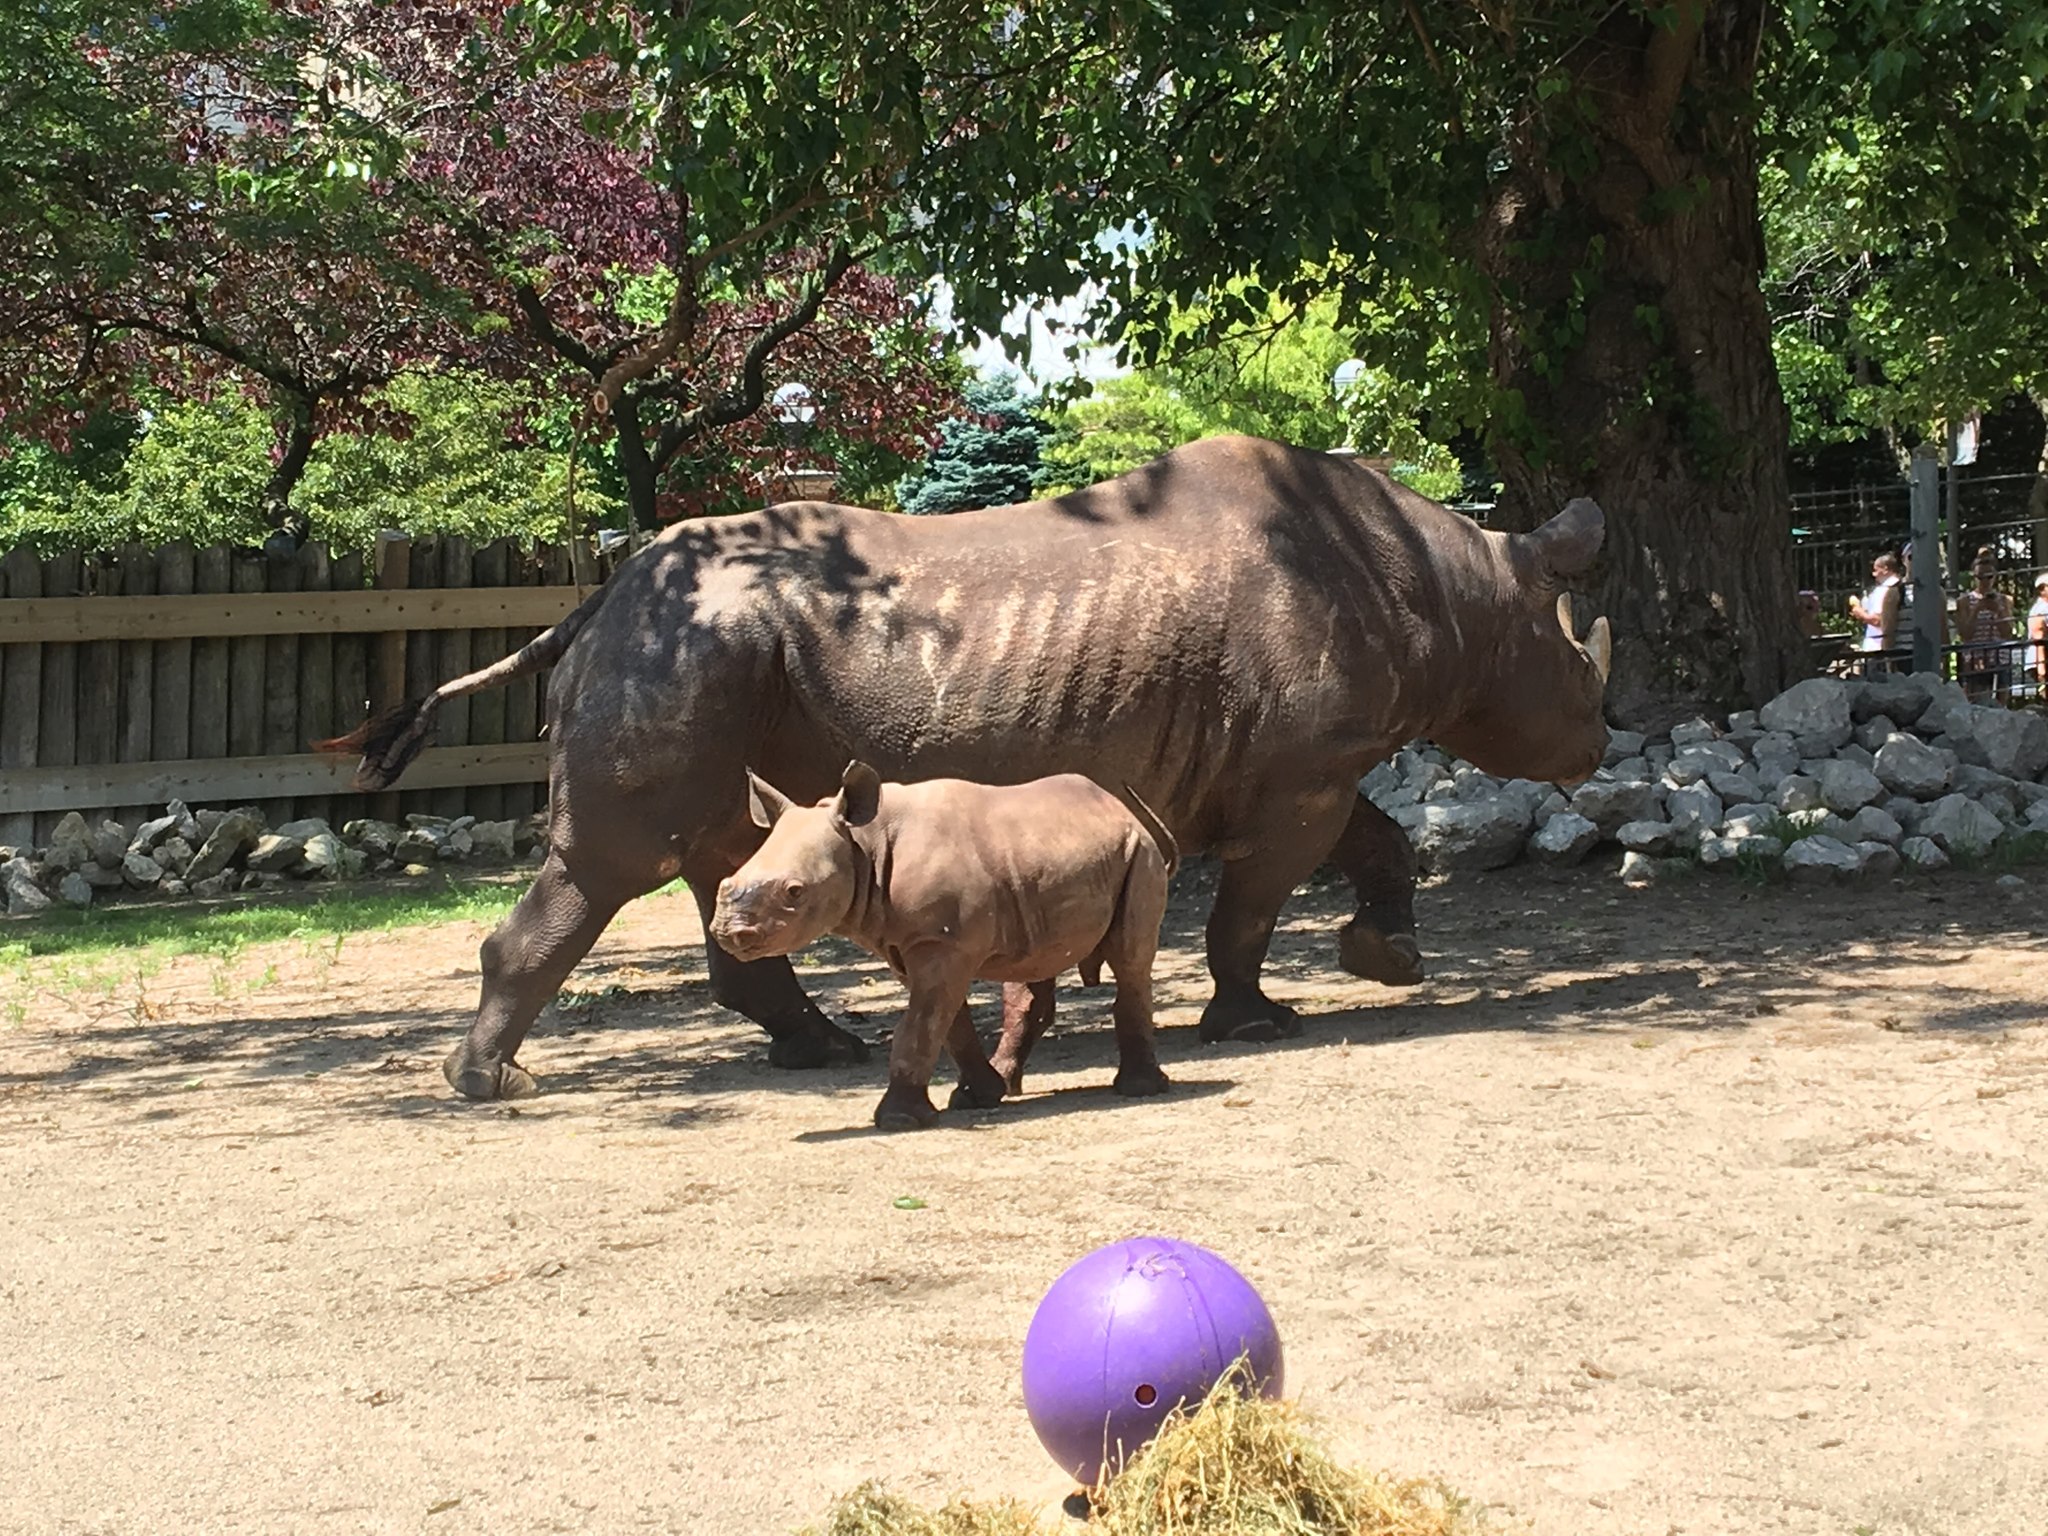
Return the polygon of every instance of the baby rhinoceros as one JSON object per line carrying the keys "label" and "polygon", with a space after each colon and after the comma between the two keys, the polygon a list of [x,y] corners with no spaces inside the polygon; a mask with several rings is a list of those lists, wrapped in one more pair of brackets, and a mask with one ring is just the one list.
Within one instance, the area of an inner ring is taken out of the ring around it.
{"label": "baby rhinoceros", "polygon": [[873,1119],[884,1129],[923,1127],[936,1117],[927,1091],[943,1042],[963,1073],[954,1103],[988,1108],[1001,1100],[1005,1084],[982,1052],[966,1003],[973,980],[1042,982],[1075,965],[1109,967],[1117,983],[1113,1014],[1119,1053],[1115,1090],[1126,1095],[1156,1095],[1168,1086],[1154,1048],[1150,975],[1177,851],[1171,836],[1142,803],[1143,822],[1117,797],[1083,776],[1066,774],[1001,788],[954,779],[883,784],[873,768],[856,760],[846,768],[836,797],[799,807],[749,770],[751,818],[770,833],[759,850],[719,886],[710,937],[742,962],[791,953],[829,932],[850,938],[881,958],[909,988],[908,1012],[891,1045],[888,1086]]}

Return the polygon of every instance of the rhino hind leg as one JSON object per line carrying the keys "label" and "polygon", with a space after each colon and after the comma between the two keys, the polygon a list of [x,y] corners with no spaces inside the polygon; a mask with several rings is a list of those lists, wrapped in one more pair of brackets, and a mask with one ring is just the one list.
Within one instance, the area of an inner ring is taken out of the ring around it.
{"label": "rhino hind leg", "polygon": [[551,851],[532,885],[500,925],[486,939],[481,947],[482,991],[477,1016],[463,1041],[443,1064],[444,1077],[461,1097],[483,1101],[524,1097],[537,1091],[534,1078],[513,1060],[533,1022],[633,890],[571,872],[559,852]]}
{"label": "rhino hind leg", "polygon": [[989,1109],[999,1106],[1008,1090],[1005,1078],[992,1066],[975,1029],[970,1006],[963,1003],[948,1034],[946,1047],[960,1073],[960,1080],[947,1103],[950,1110]]}
{"label": "rhino hind leg", "polygon": [[1295,1010],[1266,996],[1259,981],[1279,912],[1296,887],[1308,877],[1336,842],[1350,813],[1349,798],[1320,801],[1276,794],[1271,801],[1286,817],[1237,839],[1251,851],[1224,861],[1206,931],[1207,956],[1216,991],[1203,1013],[1198,1036],[1205,1043],[1271,1041],[1299,1036],[1302,1024]]}
{"label": "rhino hind leg", "polygon": [[1112,1090],[1126,1097],[1148,1097],[1166,1092],[1170,1083],[1158,1061],[1153,1012],[1152,971],[1156,958],[1159,931],[1167,903],[1167,877],[1163,863],[1134,869],[1127,881],[1120,905],[1099,952],[1116,980],[1113,1014],[1119,1061]]}
{"label": "rhino hind leg", "polygon": [[1393,987],[1417,986],[1426,976],[1414,930],[1414,892],[1417,866],[1413,847],[1397,824],[1362,794],[1357,796],[1345,827],[1329,857],[1352,884],[1359,903],[1356,914],[1339,933],[1339,963],[1346,972]]}
{"label": "rhino hind leg", "polygon": [[[734,958],[706,937],[707,966],[714,997],[721,1004],[758,1023],[770,1036],[769,1062],[783,1069],[810,1069],[833,1063],[866,1061],[870,1048],[857,1036],[828,1020],[803,990],[787,957],[777,956],[745,963]],[[707,934],[715,906],[718,876],[714,871],[690,872],[687,882],[697,901]]]}
{"label": "rhino hind leg", "polygon": [[1003,990],[1003,1018],[1001,1036],[991,1063],[993,1069],[1003,1080],[1010,1096],[1022,1095],[1024,1068],[1034,1047],[1052,1023],[1055,1009],[1055,979],[1047,978],[1029,983],[1007,983]]}

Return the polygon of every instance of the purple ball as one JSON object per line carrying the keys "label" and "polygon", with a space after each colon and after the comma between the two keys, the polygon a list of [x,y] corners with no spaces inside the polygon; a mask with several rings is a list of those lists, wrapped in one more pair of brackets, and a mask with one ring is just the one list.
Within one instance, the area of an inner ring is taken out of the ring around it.
{"label": "purple ball", "polygon": [[1040,1440],[1062,1468],[1085,1485],[1095,1485],[1105,1467],[1112,1473],[1149,1441],[1176,1405],[1198,1403],[1242,1354],[1262,1396],[1281,1395],[1284,1357],[1274,1319],[1252,1285],[1223,1258],[1197,1245],[1160,1237],[1140,1237],[1105,1246],[1077,1261],[1052,1284],[1036,1311],[1025,1338],[1022,1376],[1027,1413]]}

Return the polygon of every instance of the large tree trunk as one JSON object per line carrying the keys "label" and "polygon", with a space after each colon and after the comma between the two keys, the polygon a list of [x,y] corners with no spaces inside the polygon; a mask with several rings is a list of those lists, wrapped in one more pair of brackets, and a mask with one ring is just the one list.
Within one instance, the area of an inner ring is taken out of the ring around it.
{"label": "large tree trunk", "polygon": [[634,547],[658,527],[656,507],[657,474],[644,437],[637,396],[623,395],[612,401],[610,411],[615,430],[617,459],[627,493],[628,530]]}
{"label": "large tree trunk", "polygon": [[278,425],[278,459],[260,500],[265,523],[275,531],[286,533],[296,542],[303,542],[310,531],[306,520],[291,508],[291,497],[303,477],[317,436],[314,424],[314,401],[295,395],[286,402],[287,417]]}
{"label": "large tree trunk", "polygon": [[1661,29],[1621,6],[1579,54],[1573,92],[1532,107],[1494,201],[1482,257],[1496,292],[1491,361],[1495,382],[1522,405],[1496,425],[1494,455],[1504,479],[1503,514],[1508,527],[1531,527],[1573,495],[1591,494],[1608,513],[1607,545],[1588,584],[1616,635],[1609,717],[1626,725],[1664,725],[1697,711],[1756,705],[1805,673],[1789,547],[1788,419],[1776,376],[1761,282],[1764,258],[1753,135],[1739,104],[1749,101],[1764,0],[1678,5],[1676,25]]}

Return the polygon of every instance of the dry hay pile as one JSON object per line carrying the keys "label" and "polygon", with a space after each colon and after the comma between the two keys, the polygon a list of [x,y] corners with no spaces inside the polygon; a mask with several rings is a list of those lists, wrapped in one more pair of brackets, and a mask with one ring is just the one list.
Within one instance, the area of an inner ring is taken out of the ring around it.
{"label": "dry hay pile", "polygon": [[[1297,1410],[1287,1404],[1246,1397],[1222,1383],[1196,1411],[1172,1414],[1151,1445],[1095,1493],[1095,1514],[1087,1529],[1102,1536],[1469,1536],[1476,1528],[1456,1496],[1433,1481],[1393,1479],[1341,1467],[1307,1434]],[[836,1503],[824,1527],[807,1530],[803,1536],[1057,1536],[1014,1500],[984,1505],[957,1500],[930,1512],[870,1483]]]}

